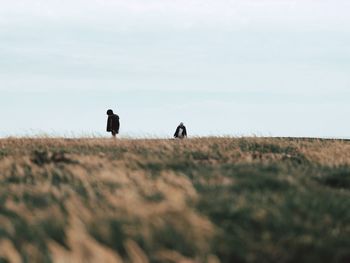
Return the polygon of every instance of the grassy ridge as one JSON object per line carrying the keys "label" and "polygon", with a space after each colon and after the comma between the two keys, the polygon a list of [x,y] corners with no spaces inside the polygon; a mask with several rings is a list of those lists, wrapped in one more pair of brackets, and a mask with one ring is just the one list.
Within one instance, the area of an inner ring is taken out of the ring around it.
{"label": "grassy ridge", "polygon": [[0,262],[238,262],[350,262],[350,142],[337,140],[230,138],[203,138],[183,141],[165,140],[125,140],[115,141],[100,139],[14,139],[0,140]]}

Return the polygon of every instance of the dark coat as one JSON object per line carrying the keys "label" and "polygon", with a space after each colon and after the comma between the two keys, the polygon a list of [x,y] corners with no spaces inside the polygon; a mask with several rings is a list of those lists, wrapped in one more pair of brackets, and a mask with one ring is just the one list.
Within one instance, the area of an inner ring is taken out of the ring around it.
{"label": "dark coat", "polygon": [[[174,137],[177,138],[182,138],[187,137],[187,131],[185,126],[178,126],[175,132]],[[182,134],[179,134],[180,130],[181,128],[182,130]]]}
{"label": "dark coat", "polygon": [[119,120],[119,116],[115,114],[111,115],[108,116],[107,125],[107,132],[114,132],[119,133],[120,124]]}

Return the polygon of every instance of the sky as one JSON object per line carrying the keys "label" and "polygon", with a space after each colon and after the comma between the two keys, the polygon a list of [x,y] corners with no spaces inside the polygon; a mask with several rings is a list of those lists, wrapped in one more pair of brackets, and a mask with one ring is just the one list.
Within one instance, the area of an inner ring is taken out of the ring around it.
{"label": "sky", "polygon": [[0,137],[44,135],[57,136],[106,136],[106,110],[111,108],[120,116],[122,137],[171,137],[179,122],[185,122],[190,136],[281,136],[350,138],[350,10],[350,1],[344,0],[122,0],[0,0]]}

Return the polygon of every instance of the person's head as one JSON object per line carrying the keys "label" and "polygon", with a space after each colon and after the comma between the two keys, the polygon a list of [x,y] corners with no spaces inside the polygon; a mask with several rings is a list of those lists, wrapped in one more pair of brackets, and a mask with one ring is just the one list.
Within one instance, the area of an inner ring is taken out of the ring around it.
{"label": "person's head", "polygon": [[184,126],[184,124],[182,121],[179,126],[182,126],[180,127]]}
{"label": "person's head", "polygon": [[107,111],[107,115],[110,115],[108,116],[115,114],[112,112],[114,111],[110,109]]}

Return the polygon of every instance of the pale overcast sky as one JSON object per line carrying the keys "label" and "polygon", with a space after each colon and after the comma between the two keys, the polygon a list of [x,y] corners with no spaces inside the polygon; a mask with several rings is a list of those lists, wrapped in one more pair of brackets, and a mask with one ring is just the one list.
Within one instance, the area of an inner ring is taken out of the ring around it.
{"label": "pale overcast sky", "polygon": [[111,107],[121,116],[121,133],[126,136],[171,136],[180,121],[184,121],[191,135],[236,135],[350,137],[350,15],[350,1],[345,0],[102,0],[0,0],[0,136],[45,134],[70,136],[91,135],[105,135],[106,110]]}

